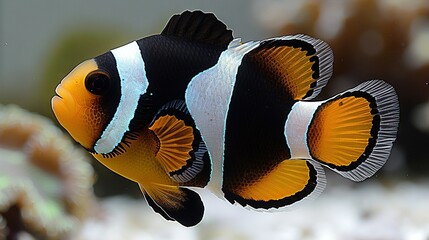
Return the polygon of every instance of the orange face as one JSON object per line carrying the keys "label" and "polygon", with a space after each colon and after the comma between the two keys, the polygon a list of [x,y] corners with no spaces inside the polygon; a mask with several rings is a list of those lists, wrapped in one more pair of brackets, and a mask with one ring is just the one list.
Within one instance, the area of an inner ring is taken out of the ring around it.
{"label": "orange face", "polygon": [[55,91],[57,95],[52,98],[51,102],[53,111],[58,121],[69,133],[72,137],[84,147],[88,149],[92,149],[96,141],[100,137],[107,119],[105,112],[102,105],[104,94],[108,90],[110,78],[108,74],[99,68],[94,60],[92,59],[82,63],[66,76],[57,87]]}

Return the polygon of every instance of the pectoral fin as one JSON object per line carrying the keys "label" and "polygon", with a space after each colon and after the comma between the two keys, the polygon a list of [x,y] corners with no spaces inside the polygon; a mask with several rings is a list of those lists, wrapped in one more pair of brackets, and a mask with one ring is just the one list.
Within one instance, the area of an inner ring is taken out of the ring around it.
{"label": "pectoral fin", "polygon": [[155,134],[159,142],[159,148],[156,154],[156,158],[174,181],[181,183],[186,183],[199,178],[200,185],[204,186],[208,183],[209,174],[204,173],[204,169],[210,168],[210,159],[208,158],[207,149],[203,141],[199,132],[196,128],[193,120],[189,113],[183,100],[174,100],[161,107],[159,111],[156,115],[149,129]]}
{"label": "pectoral fin", "polygon": [[179,119],[173,115],[166,115],[158,118],[150,128],[155,133],[159,140],[160,144],[160,148],[156,156],[157,158],[162,164],[166,170],[170,173],[176,172],[187,166],[187,160],[191,159],[190,153],[192,150],[192,144],[194,140],[193,130],[192,127],[186,125],[184,121]]}
{"label": "pectoral fin", "polygon": [[161,185],[154,184],[149,187],[144,187],[139,184],[149,206],[153,207],[153,210],[163,216],[167,220],[172,221],[176,221],[187,227],[193,226],[199,223],[202,219],[204,212],[204,206],[201,199],[197,193],[189,189],[175,186]]}

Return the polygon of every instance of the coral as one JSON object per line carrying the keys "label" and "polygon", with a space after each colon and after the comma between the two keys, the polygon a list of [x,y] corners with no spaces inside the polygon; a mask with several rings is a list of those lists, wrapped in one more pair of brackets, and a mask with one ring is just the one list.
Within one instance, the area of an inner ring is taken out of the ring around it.
{"label": "coral", "polygon": [[15,106],[0,106],[0,238],[14,239],[25,234],[27,239],[31,236],[38,239],[62,239],[79,226],[79,220],[83,220],[88,215],[90,207],[94,202],[94,197],[92,192],[93,176],[93,171],[87,160],[86,155],[74,146],[70,140],[49,120],[41,116],[30,113]]}

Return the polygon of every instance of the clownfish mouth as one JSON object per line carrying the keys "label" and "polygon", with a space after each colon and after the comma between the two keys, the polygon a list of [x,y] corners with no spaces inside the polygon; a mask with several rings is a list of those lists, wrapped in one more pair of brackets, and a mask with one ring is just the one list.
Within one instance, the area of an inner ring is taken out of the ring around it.
{"label": "clownfish mouth", "polygon": [[55,94],[52,99],[53,101],[62,100],[72,103],[74,103],[73,97],[72,96],[65,88],[60,85],[55,89]]}
{"label": "clownfish mouth", "polygon": [[61,90],[59,90],[60,86],[57,86],[56,90],[55,88],[55,94],[52,98],[51,102],[53,103],[53,101],[57,101],[53,99],[57,99],[59,100],[64,98],[60,95],[59,91]]}
{"label": "clownfish mouth", "polygon": [[58,98],[62,99],[62,98],[57,92],[53,98]]}
{"label": "clownfish mouth", "polygon": [[60,95],[58,90],[59,88],[57,87],[55,91],[55,95],[52,97],[51,101],[51,105],[53,110],[56,115],[58,110],[59,110],[59,106],[60,104],[63,105],[62,101],[64,100],[62,96]]}
{"label": "clownfish mouth", "polygon": [[55,95],[52,97],[51,102],[52,109],[55,115],[62,125],[63,125],[61,120],[66,119],[64,118],[69,118],[73,115],[76,110],[75,106],[76,107],[74,99],[72,95],[64,87],[58,86],[55,91]]}

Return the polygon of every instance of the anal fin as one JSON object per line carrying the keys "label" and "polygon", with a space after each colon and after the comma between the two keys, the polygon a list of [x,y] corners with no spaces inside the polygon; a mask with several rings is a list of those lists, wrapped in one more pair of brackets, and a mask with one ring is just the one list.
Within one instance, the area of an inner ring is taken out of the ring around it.
{"label": "anal fin", "polygon": [[189,189],[176,186],[160,185],[156,184],[146,187],[139,184],[149,206],[151,206],[153,210],[163,216],[167,220],[171,221],[174,220],[187,227],[193,226],[199,223],[202,219],[204,212],[204,206],[201,199],[197,193]]}
{"label": "anal fin", "polygon": [[232,203],[237,202],[243,206],[247,205],[253,208],[260,210],[280,209],[288,207],[305,199],[309,199],[317,197],[323,190],[326,184],[324,172],[320,165],[315,162],[299,159],[287,159],[282,162],[260,179],[239,189],[224,189],[225,197]]}

